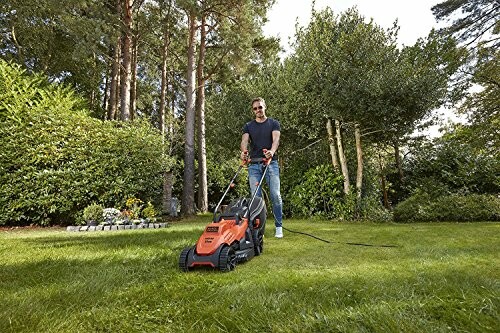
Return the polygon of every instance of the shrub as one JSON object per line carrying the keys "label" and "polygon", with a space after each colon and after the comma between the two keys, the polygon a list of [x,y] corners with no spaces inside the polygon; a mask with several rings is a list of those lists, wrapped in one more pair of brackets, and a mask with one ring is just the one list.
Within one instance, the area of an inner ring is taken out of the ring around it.
{"label": "shrub", "polygon": [[430,194],[434,197],[455,193],[464,194],[497,194],[500,190],[500,184],[498,177],[500,170],[500,161],[498,153],[491,153],[486,148],[476,149],[473,136],[467,141],[461,140],[459,135],[460,131],[455,131],[431,141],[427,141],[410,146],[411,154],[407,155],[404,162],[406,187],[412,192],[419,190]]}
{"label": "shrub", "polygon": [[131,219],[136,219],[140,216],[143,205],[143,201],[137,198],[134,197],[126,199],[126,203],[127,211],[131,213],[129,214]]}
{"label": "shrub", "polygon": [[420,222],[443,221],[469,222],[476,221],[500,221],[500,198],[493,195],[482,195],[476,194],[466,195],[459,195],[457,194],[432,198],[429,194],[423,193],[418,193],[397,205],[394,210],[394,220],[397,222]]}
{"label": "shrub", "polygon": [[157,213],[154,207],[151,202],[148,202],[146,206],[142,211],[142,216],[145,218],[150,219],[154,219],[157,215]]}
{"label": "shrub", "polygon": [[134,195],[144,200],[153,200],[159,197],[162,189],[162,172],[167,169],[169,162],[162,153],[162,139],[147,121],[121,122],[102,121],[91,117],[82,107],[83,101],[69,89],[49,84],[37,76],[26,76],[20,68],[0,60],[0,155],[0,225],[47,224],[71,224],[82,209],[94,202],[109,208],[123,203],[123,199]]}
{"label": "shrub", "polygon": [[[215,156],[210,152],[208,152],[207,165],[208,192],[209,202],[209,209],[213,210],[218,202],[220,200],[230,181],[238,169],[240,162],[238,158],[225,159]],[[235,181],[235,186],[231,188],[226,197],[224,202],[227,203],[236,198],[249,196],[249,188],[246,169],[242,169]]]}
{"label": "shrub", "polygon": [[354,201],[349,197],[344,199],[342,193],[343,179],[341,175],[335,173],[332,166],[328,165],[321,165],[307,171],[304,176],[301,183],[295,186],[291,192],[288,199],[291,206],[291,211],[293,215],[304,216],[321,216],[329,218],[349,218],[352,214],[354,210]]}
{"label": "shrub", "polygon": [[101,223],[103,220],[103,207],[100,205],[96,204],[92,204],[88,206],[83,210],[83,220],[88,223],[88,222],[92,222]]}

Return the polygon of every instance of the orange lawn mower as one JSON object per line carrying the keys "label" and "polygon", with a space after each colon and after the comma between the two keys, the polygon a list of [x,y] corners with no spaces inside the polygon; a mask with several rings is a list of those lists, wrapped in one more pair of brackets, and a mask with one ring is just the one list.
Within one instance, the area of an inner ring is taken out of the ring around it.
{"label": "orange lawn mower", "polygon": [[[213,221],[207,226],[195,245],[184,249],[179,256],[179,268],[185,272],[200,266],[211,267],[226,272],[234,269],[238,263],[250,260],[255,256],[262,254],[264,247],[264,235],[267,211],[264,200],[256,195],[261,186],[268,169],[271,159],[260,158],[256,160],[244,160],[239,167],[214,210]],[[260,180],[250,198],[240,198],[233,201],[222,211],[218,211],[224,198],[233,186],[236,178],[246,164],[258,162],[265,166]]]}

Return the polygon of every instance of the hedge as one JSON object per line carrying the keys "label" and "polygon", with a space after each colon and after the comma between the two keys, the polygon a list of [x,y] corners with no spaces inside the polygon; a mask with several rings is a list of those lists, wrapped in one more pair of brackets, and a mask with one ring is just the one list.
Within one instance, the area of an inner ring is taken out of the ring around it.
{"label": "hedge", "polygon": [[160,135],[146,121],[124,122],[103,121],[90,116],[83,106],[83,100],[66,87],[50,84],[39,75],[27,75],[19,67],[0,60],[0,144],[2,148],[0,154],[0,225],[30,225],[71,224],[86,206],[94,202],[110,207],[121,205],[127,197],[134,196],[146,201],[156,201],[160,195],[162,186],[162,173],[168,166],[168,161],[162,153],[162,141]]}
{"label": "hedge", "polygon": [[456,194],[434,198],[425,193],[418,193],[397,205],[394,210],[394,220],[397,222],[422,222],[445,221],[462,222],[485,221],[500,221],[500,197],[493,195],[478,194],[462,195]]}

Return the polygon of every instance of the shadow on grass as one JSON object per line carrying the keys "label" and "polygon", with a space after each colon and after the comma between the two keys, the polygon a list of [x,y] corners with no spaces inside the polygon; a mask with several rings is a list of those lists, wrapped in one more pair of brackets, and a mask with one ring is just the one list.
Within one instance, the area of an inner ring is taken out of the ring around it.
{"label": "shadow on grass", "polygon": [[150,247],[160,245],[170,241],[178,241],[184,239],[191,239],[196,240],[201,233],[202,227],[198,225],[183,229],[175,228],[158,229],[150,230],[151,229],[128,231],[98,232],[92,232],[70,233],[66,236],[55,236],[47,237],[27,238],[23,240],[27,245],[38,249],[61,248],[91,247],[98,250],[102,249],[121,248],[132,246]]}
{"label": "shadow on grass", "polygon": [[121,232],[101,234],[92,234],[28,238],[23,240],[13,248],[3,255],[8,256],[10,251],[22,251],[27,254],[21,262],[1,264],[0,279],[0,287],[3,292],[18,292],[24,288],[46,287],[52,284],[67,286],[104,285],[109,289],[116,285],[126,285],[137,282],[147,283],[156,279],[159,271],[167,269],[176,269],[178,264],[178,257],[183,248],[194,244],[201,231],[196,227],[184,230],[180,229],[137,232]]}

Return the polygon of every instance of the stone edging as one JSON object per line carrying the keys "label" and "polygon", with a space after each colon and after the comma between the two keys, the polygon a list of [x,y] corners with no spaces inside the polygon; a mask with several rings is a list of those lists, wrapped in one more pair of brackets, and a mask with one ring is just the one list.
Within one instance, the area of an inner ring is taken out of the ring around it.
{"label": "stone edging", "polygon": [[104,225],[92,226],[68,226],[65,230],[72,232],[82,232],[89,231],[87,232],[100,231],[109,231],[126,230],[149,229],[154,229],[165,228],[169,225],[166,223],[148,223],[150,224],[116,225],[111,225],[102,226]]}

